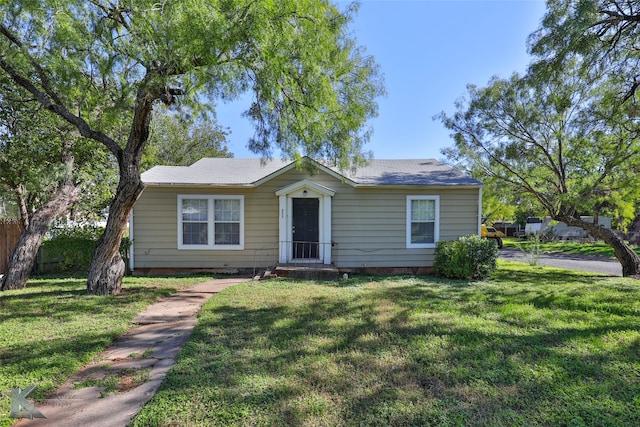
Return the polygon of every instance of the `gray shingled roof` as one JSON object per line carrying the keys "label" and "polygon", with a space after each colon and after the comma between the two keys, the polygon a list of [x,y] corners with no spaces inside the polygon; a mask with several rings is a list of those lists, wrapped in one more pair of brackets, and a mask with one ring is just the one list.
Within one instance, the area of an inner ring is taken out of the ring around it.
{"label": "gray shingled roof", "polygon": [[[142,174],[142,181],[150,185],[208,185],[231,186],[253,186],[285,168],[293,166],[291,161],[252,159],[226,158],[204,158],[190,166],[156,166]],[[344,177],[357,186],[406,185],[441,186],[482,186],[481,182],[471,178],[449,166],[432,159],[382,160],[375,159],[365,166],[360,167],[355,171],[340,171],[338,167],[319,166]]]}
{"label": "gray shingled roof", "polygon": [[353,175],[346,173],[342,174],[360,185],[411,185],[444,186],[451,185],[480,186],[482,183],[445,164],[432,159],[417,159],[389,160],[382,159],[371,161],[368,165],[358,168]]}

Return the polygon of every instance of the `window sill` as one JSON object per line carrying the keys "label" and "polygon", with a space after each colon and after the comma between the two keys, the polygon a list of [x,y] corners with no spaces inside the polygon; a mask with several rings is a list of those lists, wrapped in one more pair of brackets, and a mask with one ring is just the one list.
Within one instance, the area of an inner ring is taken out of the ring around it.
{"label": "window sill", "polygon": [[212,250],[216,251],[223,250],[244,250],[244,245],[218,245],[214,246],[206,245],[179,245],[177,250],[199,250],[208,251]]}

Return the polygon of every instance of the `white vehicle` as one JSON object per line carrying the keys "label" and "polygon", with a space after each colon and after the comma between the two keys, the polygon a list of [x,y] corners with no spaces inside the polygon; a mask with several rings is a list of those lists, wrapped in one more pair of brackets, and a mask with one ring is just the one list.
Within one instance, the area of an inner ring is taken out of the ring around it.
{"label": "white vehicle", "polygon": [[528,236],[534,234],[538,234],[541,232],[542,228],[542,224],[543,222],[541,218],[537,217],[528,217],[526,221],[525,228],[525,236]]}

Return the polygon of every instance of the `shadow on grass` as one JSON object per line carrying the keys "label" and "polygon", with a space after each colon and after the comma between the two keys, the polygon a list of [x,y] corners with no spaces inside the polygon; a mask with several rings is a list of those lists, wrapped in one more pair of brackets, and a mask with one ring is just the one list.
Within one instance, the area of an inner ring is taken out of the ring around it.
{"label": "shadow on grass", "polygon": [[151,301],[171,294],[175,290],[169,287],[161,287],[127,286],[121,294],[113,296],[98,296],[88,295],[84,287],[84,279],[80,279],[70,282],[62,282],[44,283],[39,286],[27,288],[21,290],[0,292],[0,322],[14,319],[24,321],[25,325],[38,318],[54,318],[58,320],[70,319],[85,314],[101,313],[104,307],[110,307],[114,310],[121,306],[126,306],[139,299]]}
{"label": "shadow on grass", "polygon": [[[530,289],[531,275],[511,276],[508,282],[471,283],[425,279],[354,278],[342,283],[289,282],[279,291],[277,285],[253,286],[244,299],[237,294],[226,300],[222,294],[205,307],[194,333],[158,394],[132,425],[155,425],[167,422],[161,413],[181,414],[195,424],[284,425],[640,425],[640,402],[637,398],[640,367],[640,315],[624,308],[623,299],[603,293],[591,299],[594,305],[616,306],[612,311],[586,311],[578,304],[566,303],[573,285],[606,286],[601,278],[554,272],[542,275],[536,289]],[[556,290],[555,300],[542,300],[550,288]]]}
{"label": "shadow on grass", "polygon": [[532,285],[539,286],[565,284],[592,284],[600,282],[603,276],[586,273],[582,274],[578,272],[548,267],[532,266],[519,268],[507,267],[500,268],[491,276],[497,282],[511,281],[523,284],[527,283]]}
{"label": "shadow on grass", "polygon": [[[122,328],[108,331],[82,333],[72,337],[52,339],[43,339],[38,342],[23,343],[9,346],[1,351],[3,365],[0,369],[3,381],[9,387],[24,387],[29,384],[23,384],[25,373],[33,381],[37,381],[40,372],[57,372],[60,376],[56,381],[65,380],[69,373],[68,369],[77,369],[89,360],[91,356],[111,343],[122,333]],[[43,397],[48,390],[41,388],[37,391]]]}
{"label": "shadow on grass", "polygon": [[115,296],[89,296],[85,290],[85,279],[53,279],[49,280],[36,280],[36,284],[20,290],[0,292],[0,426],[8,426],[12,421],[8,419],[10,389],[35,384],[39,386],[33,398],[38,399],[45,397],[95,355],[106,347],[130,327],[130,320],[148,304],[173,292],[171,286],[139,285],[128,285],[125,293]]}

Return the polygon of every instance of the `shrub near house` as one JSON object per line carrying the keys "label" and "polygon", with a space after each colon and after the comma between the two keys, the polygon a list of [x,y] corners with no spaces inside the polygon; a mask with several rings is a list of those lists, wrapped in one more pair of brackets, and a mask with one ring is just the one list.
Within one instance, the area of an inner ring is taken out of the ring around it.
{"label": "shrub near house", "polygon": [[[50,237],[43,241],[34,269],[37,274],[59,273],[66,272],[85,272],[88,268],[99,237],[103,231],[103,228],[98,226],[82,226],[80,227],[53,229]],[[120,250],[123,257],[128,260],[129,238],[123,238]]]}
{"label": "shrub near house", "polygon": [[475,280],[487,278],[497,267],[498,247],[494,241],[486,239],[482,239],[476,235],[462,236],[457,241],[439,241],[436,247],[434,269],[436,275],[443,277],[455,279],[471,279]]}

